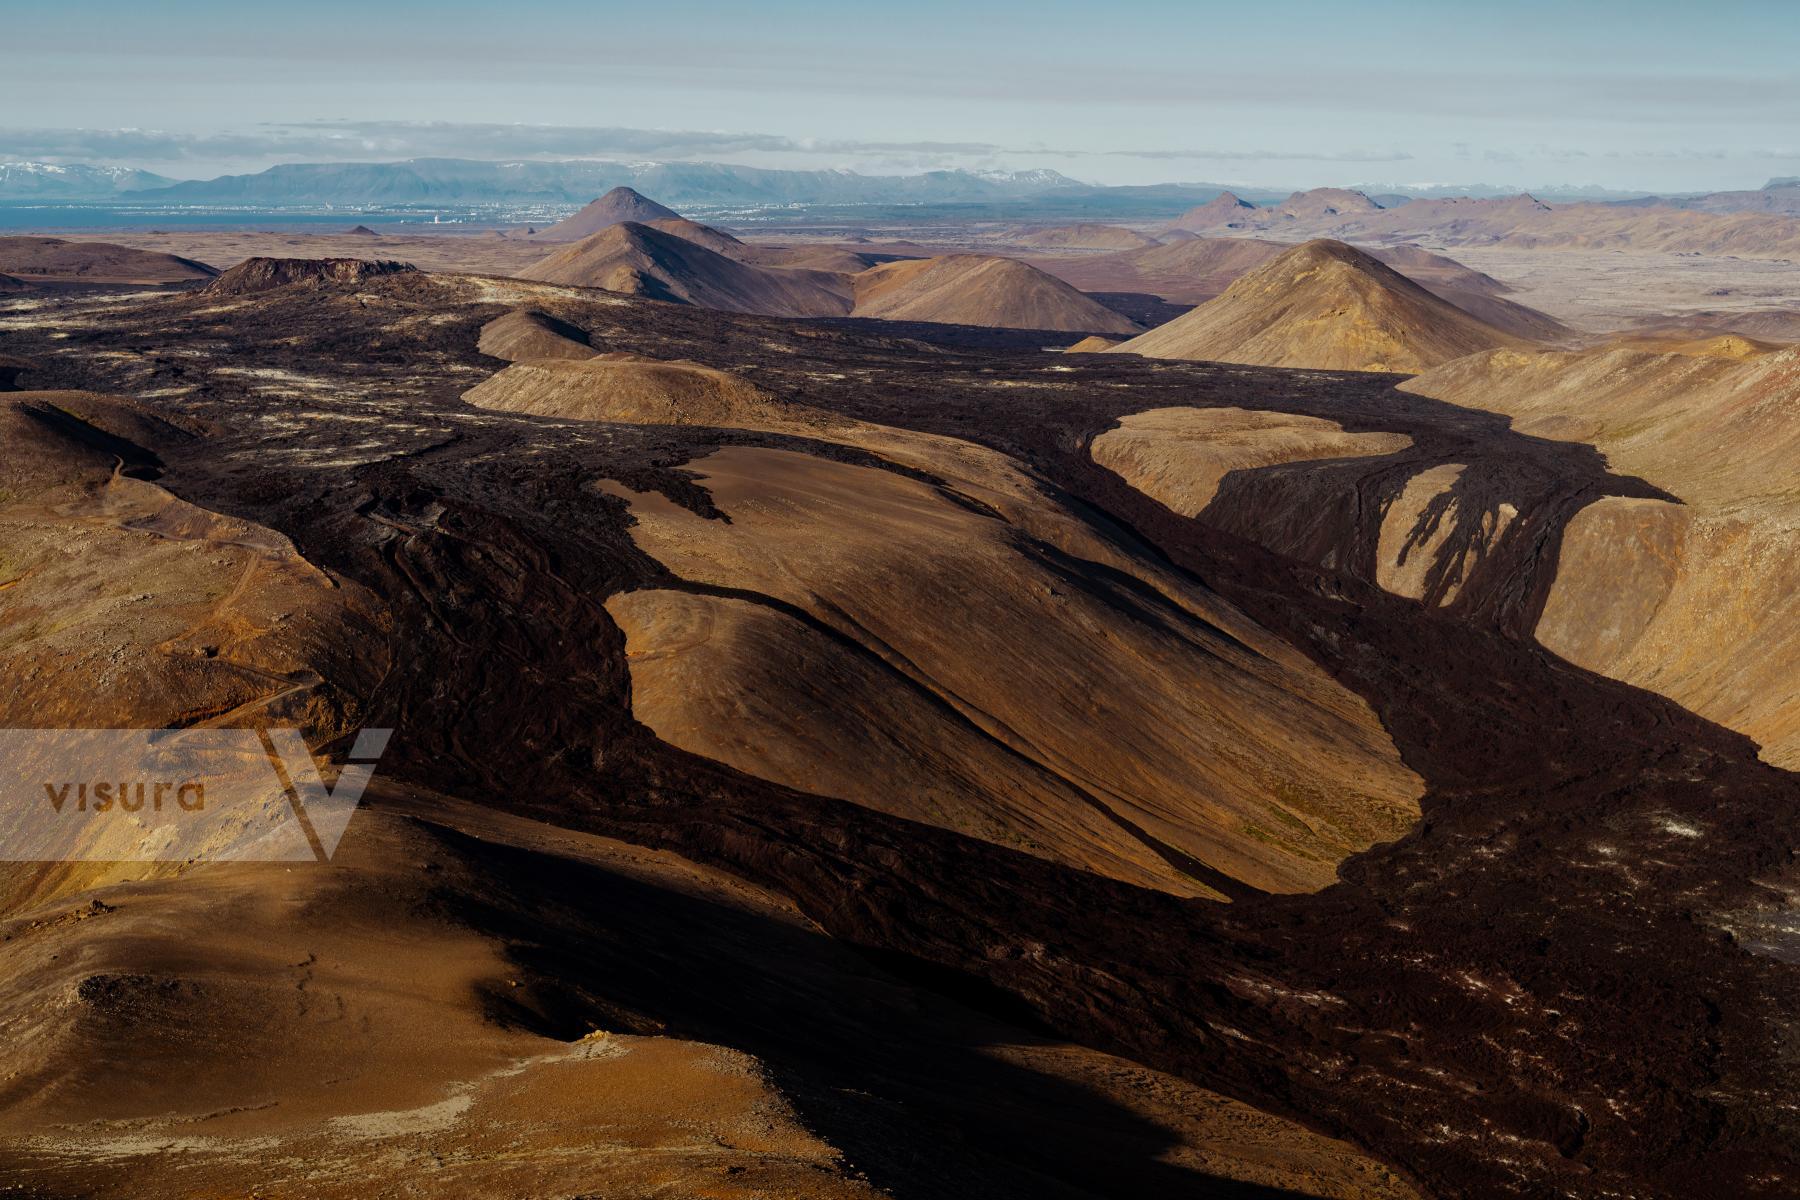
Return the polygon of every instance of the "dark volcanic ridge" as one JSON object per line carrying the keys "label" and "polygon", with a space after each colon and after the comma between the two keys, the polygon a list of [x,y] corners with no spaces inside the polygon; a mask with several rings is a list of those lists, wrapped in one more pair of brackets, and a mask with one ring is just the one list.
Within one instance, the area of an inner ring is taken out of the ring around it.
{"label": "dark volcanic ridge", "polygon": [[391,260],[367,260],[347,258],[314,259],[253,257],[229,269],[203,290],[210,295],[247,295],[295,284],[318,286],[357,284],[387,275],[416,272],[417,268],[409,263]]}

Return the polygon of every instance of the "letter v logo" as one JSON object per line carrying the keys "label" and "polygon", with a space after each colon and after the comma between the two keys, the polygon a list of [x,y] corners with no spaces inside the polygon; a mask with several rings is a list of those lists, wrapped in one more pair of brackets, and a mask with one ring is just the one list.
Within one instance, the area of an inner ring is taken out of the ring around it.
{"label": "letter v logo", "polygon": [[326,789],[300,731],[289,728],[261,730],[264,746],[288,794],[290,804],[319,861],[328,861],[337,847],[390,738],[392,729],[365,729],[360,732],[334,787]]}

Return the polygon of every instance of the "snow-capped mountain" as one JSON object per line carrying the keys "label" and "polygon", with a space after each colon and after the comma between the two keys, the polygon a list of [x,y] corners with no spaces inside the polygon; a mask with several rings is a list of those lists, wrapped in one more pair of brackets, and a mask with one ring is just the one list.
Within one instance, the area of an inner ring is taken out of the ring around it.
{"label": "snow-capped mountain", "polygon": [[84,164],[54,164],[26,161],[0,162],[0,199],[61,199],[82,200],[112,198],[122,194],[169,186],[177,181],[167,177],[133,168]]}

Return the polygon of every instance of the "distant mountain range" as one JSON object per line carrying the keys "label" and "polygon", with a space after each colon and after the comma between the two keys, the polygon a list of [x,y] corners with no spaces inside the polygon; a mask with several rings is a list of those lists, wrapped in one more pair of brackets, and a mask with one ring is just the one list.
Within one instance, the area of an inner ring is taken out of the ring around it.
{"label": "distant mountain range", "polygon": [[29,199],[80,200],[113,199],[125,194],[168,187],[178,181],[134,168],[99,166],[83,164],[57,165],[35,162],[0,162],[0,199],[25,200]]}
{"label": "distant mountain range", "polygon": [[1762,189],[1722,192],[1691,196],[1648,197],[1619,203],[1632,206],[1658,206],[1713,213],[1760,213],[1800,217],[1800,178],[1772,178]]}
{"label": "distant mountain range", "polygon": [[[128,167],[0,161],[0,202],[107,202],[127,197],[135,205],[218,205],[273,209],[314,206],[582,205],[621,185],[678,208],[721,214],[731,210],[826,209],[837,206],[1005,205],[1014,217],[1023,203],[1037,216],[1063,213],[1125,219],[1165,215],[1212,200],[1227,190],[1222,184],[1202,183],[1108,186],[1085,183],[1048,169],[1012,171],[938,170],[909,175],[865,175],[846,170],[786,170],[700,162],[512,161],[425,158],[383,163],[303,163],[278,165],[256,173],[183,181]],[[1800,180],[1776,177],[1760,190],[1660,196],[1590,187],[1552,188],[1533,193],[1552,202],[1800,215]],[[1383,208],[1454,197],[1499,198],[1516,192],[1487,185],[1381,185],[1355,189]],[[1281,203],[1284,193],[1242,191],[1238,193],[1264,206]]]}
{"label": "distant mountain range", "polygon": [[985,173],[940,170],[911,176],[865,176],[846,171],[793,171],[705,163],[499,162],[453,159],[421,159],[390,163],[282,164],[259,173],[180,183],[161,190],[155,198],[172,202],[215,201],[261,204],[386,204],[515,202],[584,203],[621,184],[675,205],[752,205],[986,201],[1025,197],[1052,190],[1085,186],[1055,172]]}
{"label": "distant mountain range", "polygon": [[940,170],[911,175],[864,175],[845,170],[781,170],[722,164],[584,161],[550,162],[494,162],[458,159],[416,159],[398,162],[282,164],[257,173],[182,182],[118,168],[17,163],[0,169],[0,201],[51,197],[74,200],[113,199],[128,191],[133,201],[151,204],[225,204],[264,207],[324,205],[584,204],[615,187],[627,185],[670,205],[707,210],[847,205],[974,204],[1053,198],[1077,205],[1092,198],[1114,207],[1187,205],[1210,199],[1222,186],[1188,183],[1114,188],[1085,184],[1053,170],[995,171]]}
{"label": "distant mountain range", "polygon": [[1515,185],[1499,185],[1482,183],[1458,184],[1406,185],[1390,183],[1356,184],[1353,188],[1378,200],[1439,199],[1462,197],[1481,198],[1502,198],[1518,194],[1524,189],[1546,201],[1557,203],[1625,201],[1637,200],[1652,194],[1644,190],[1616,189],[1593,185],[1550,185],[1525,189]]}

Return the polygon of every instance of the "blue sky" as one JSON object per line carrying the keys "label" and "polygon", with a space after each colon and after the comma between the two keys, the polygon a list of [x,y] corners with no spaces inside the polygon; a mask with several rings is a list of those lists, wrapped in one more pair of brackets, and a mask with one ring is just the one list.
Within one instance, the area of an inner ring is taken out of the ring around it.
{"label": "blue sky", "polygon": [[1273,186],[1362,183],[1593,184],[1671,190],[1758,186],[1771,175],[1800,175],[1800,14],[1792,3],[1540,0],[1226,3],[917,0],[904,6],[771,0],[760,3],[367,2],[0,0],[5,66],[0,72],[0,157],[119,162],[186,177],[260,168],[277,161],[415,156],[682,158],[885,172],[944,166],[1048,167],[1100,182],[1223,181]]}

